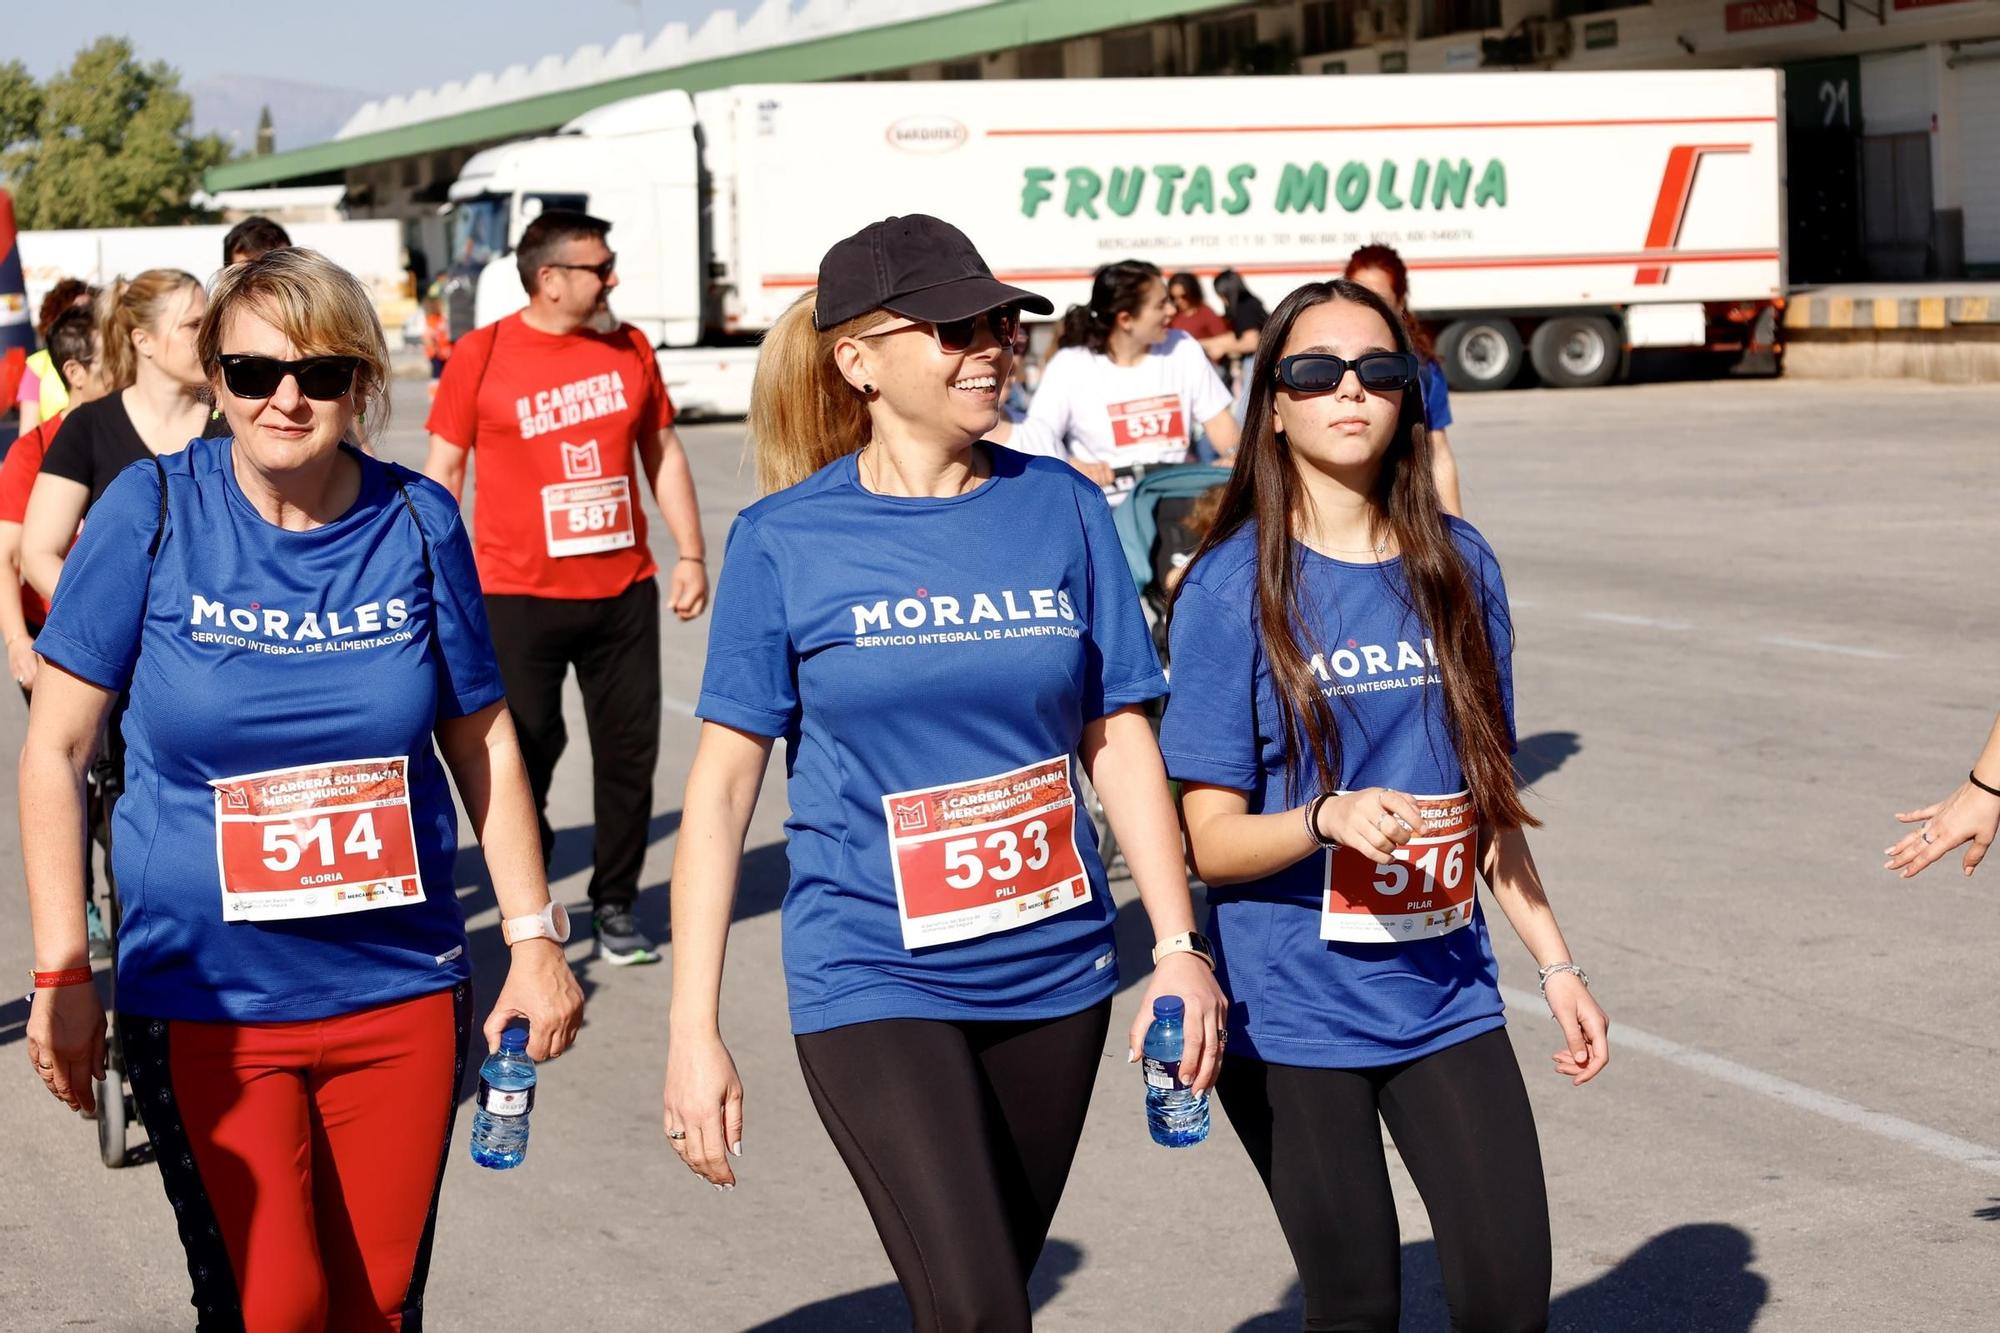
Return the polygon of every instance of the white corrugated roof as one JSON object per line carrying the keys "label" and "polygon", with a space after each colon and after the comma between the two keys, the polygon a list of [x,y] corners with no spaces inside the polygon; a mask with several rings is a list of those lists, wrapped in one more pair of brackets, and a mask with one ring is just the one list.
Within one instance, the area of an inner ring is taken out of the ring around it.
{"label": "white corrugated roof", "polygon": [[589,86],[629,75],[672,68],[756,50],[792,45],[834,34],[885,26],[997,2],[993,0],[795,0],[762,0],[744,18],[733,8],[719,8],[691,32],[688,23],[669,23],[649,41],[640,33],[626,34],[607,48],[591,43],[567,56],[547,55],[531,67],[518,63],[500,71],[368,102],[349,119],[334,138],[344,139],[503,104],[544,93]]}

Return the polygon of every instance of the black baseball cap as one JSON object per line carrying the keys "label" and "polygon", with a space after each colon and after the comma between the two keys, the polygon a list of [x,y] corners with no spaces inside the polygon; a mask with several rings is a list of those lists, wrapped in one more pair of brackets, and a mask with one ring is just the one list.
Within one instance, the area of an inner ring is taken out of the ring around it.
{"label": "black baseball cap", "polygon": [[997,280],[968,238],[954,226],[930,215],[912,214],[875,222],[835,244],[820,262],[813,327],[821,332],[875,309],[884,308],[911,319],[939,322],[965,318],[1008,304],[1046,315],[1054,312],[1048,299]]}

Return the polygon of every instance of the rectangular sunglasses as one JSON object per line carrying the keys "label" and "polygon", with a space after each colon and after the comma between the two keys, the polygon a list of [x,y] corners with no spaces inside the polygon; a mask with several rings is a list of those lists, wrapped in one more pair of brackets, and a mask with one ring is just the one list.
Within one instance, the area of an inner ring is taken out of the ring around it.
{"label": "rectangular sunglasses", "polygon": [[996,341],[1002,347],[1011,348],[1015,334],[1020,325],[1020,312],[1016,306],[1001,306],[972,316],[944,321],[927,321],[905,316],[911,321],[907,325],[868,331],[859,336],[870,337],[928,325],[941,351],[952,354],[965,352],[975,344],[982,321],[991,330]]}
{"label": "rectangular sunglasses", "polygon": [[1364,388],[1380,392],[1409,389],[1417,380],[1418,366],[1415,356],[1404,352],[1383,351],[1366,353],[1351,360],[1325,353],[1306,353],[1284,358],[1277,363],[1277,379],[1286,387],[1298,393],[1324,393],[1336,389],[1351,367]]}
{"label": "rectangular sunglasses", "polygon": [[231,393],[244,398],[267,398],[275,394],[287,375],[296,377],[300,392],[309,399],[324,401],[341,398],[350,391],[360,364],[360,358],[348,356],[317,356],[288,361],[257,355],[232,354],[219,357],[225,383]]}

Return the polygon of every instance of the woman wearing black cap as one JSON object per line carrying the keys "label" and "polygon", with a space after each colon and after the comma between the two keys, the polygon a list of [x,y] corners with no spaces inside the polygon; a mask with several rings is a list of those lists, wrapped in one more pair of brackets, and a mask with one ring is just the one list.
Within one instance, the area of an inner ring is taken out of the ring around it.
{"label": "woman wearing black cap", "polygon": [[784,950],[796,1047],[814,1103],[864,1196],[921,1330],[1029,1328],[1027,1285],[1067,1177],[1106,1035],[1117,973],[1112,904],[1090,822],[1078,814],[1074,755],[1102,794],[1155,933],[1157,969],[1127,1044],[1136,1049],[1154,996],[1179,995],[1187,1007],[1186,1081],[1205,1090],[1217,1072],[1225,1003],[1194,920],[1163,763],[1140,707],[1166,690],[1102,495],[1069,466],[981,442],[996,424],[1019,309],[1050,310],[1043,298],[997,282],[964,235],[933,217],[911,216],[876,223],[836,245],[822,261],[817,292],[795,304],[765,340],[749,420],[766,497],[736,519],[720,579],[700,705],[704,726],[687,788],[673,903],[675,970],[664,1120],[669,1139],[693,1171],[721,1189],[732,1188],[742,1145],[742,1088],[717,1026],[720,971],[743,841],[773,740],[786,738],[790,804]]}

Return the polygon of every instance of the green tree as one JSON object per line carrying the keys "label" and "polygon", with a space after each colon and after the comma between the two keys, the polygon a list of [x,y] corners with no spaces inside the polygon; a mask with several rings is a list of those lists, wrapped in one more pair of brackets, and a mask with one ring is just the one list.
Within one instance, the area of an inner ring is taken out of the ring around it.
{"label": "green tree", "polygon": [[70,69],[38,89],[18,61],[0,67],[0,170],[12,192],[21,226],[38,229],[155,225],[187,221],[202,216],[190,201],[205,170],[228,159],[230,150],[219,136],[193,136],[191,99],[179,89],[179,74],[163,62],[140,64],[127,40],[105,36],[78,54]]}

